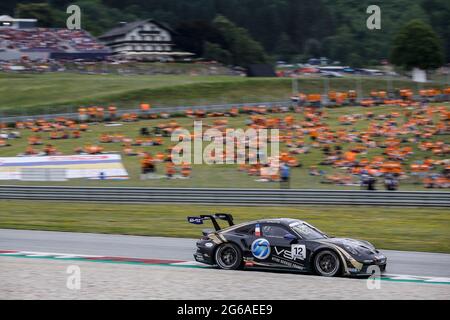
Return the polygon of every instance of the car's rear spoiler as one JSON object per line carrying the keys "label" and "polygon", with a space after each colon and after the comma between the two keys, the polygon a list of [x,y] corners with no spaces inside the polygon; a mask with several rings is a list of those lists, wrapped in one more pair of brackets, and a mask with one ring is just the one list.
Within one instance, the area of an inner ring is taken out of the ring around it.
{"label": "car's rear spoiler", "polygon": [[217,221],[217,219],[227,221],[229,226],[233,226],[234,225],[233,220],[233,218],[231,214],[223,213],[215,213],[217,214],[210,215],[190,216],[187,217],[188,222],[194,224],[203,224],[204,219],[205,220],[211,220],[212,223],[216,231],[222,230],[221,229],[221,228]]}

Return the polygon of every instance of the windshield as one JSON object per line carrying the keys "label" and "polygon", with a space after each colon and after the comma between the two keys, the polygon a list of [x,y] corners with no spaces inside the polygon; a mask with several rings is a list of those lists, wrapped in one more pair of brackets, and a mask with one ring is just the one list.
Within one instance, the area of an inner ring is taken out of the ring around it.
{"label": "windshield", "polygon": [[306,223],[302,222],[297,222],[290,225],[291,229],[303,238],[303,239],[308,240],[322,239],[327,238],[326,234],[322,232],[316,228]]}

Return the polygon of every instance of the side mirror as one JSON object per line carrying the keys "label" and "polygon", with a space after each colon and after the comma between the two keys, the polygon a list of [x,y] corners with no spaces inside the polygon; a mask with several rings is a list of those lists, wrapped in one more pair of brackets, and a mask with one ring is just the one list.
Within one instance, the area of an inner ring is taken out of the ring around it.
{"label": "side mirror", "polygon": [[290,233],[288,233],[284,235],[284,239],[289,240],[287,241],[292,241],[297,239],[298,238]]}

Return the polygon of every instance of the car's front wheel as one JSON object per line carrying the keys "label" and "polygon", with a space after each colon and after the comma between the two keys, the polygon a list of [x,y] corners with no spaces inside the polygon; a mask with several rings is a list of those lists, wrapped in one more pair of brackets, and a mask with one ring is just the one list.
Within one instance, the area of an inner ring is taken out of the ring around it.
{"label": "car's front wheel", "polygon": [[336,253],[330,250],[323,250],[316,255],[314,259],[314,263],[315,269],[318,275],[330,277],[337,275],[340,269],[340,260]]}
{"label": "car's front wheel", "polygon": [[215,253],[215,260],[217,264],[221,269],[230,270],[234,270],[239,269],[242,265],[242,255],[241,251],[235,244],[229,243],[224,243],[218,247]]}

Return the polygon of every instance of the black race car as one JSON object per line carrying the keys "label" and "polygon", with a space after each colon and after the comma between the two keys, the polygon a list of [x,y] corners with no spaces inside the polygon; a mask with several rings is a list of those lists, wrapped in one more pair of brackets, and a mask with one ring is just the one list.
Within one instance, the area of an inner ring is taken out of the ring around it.
{"label": "black race car", "polygon": [[[383,272],[386,267],[386,257],[367,241],[342,238],[331,237],[309,224],[301,220],[284,218],[274,219],[265,219],[234,225],[232,214],[218,213],[211,215],[202,215],[194,217],[188,217],[188,222],[195,224],[203,224],[203,220],[211,220],[215,230],[209,229],[203,230],[203,236],[197,243],[197,250],[194,256],[196,261],[230,270],[246,267],[252,267],[278,269],[285,269],[310,273],[314,273],[324,276],[351,275],[370,275],[378,271]],[[226,220],[229,226],[222,230],[217,220]]]}

